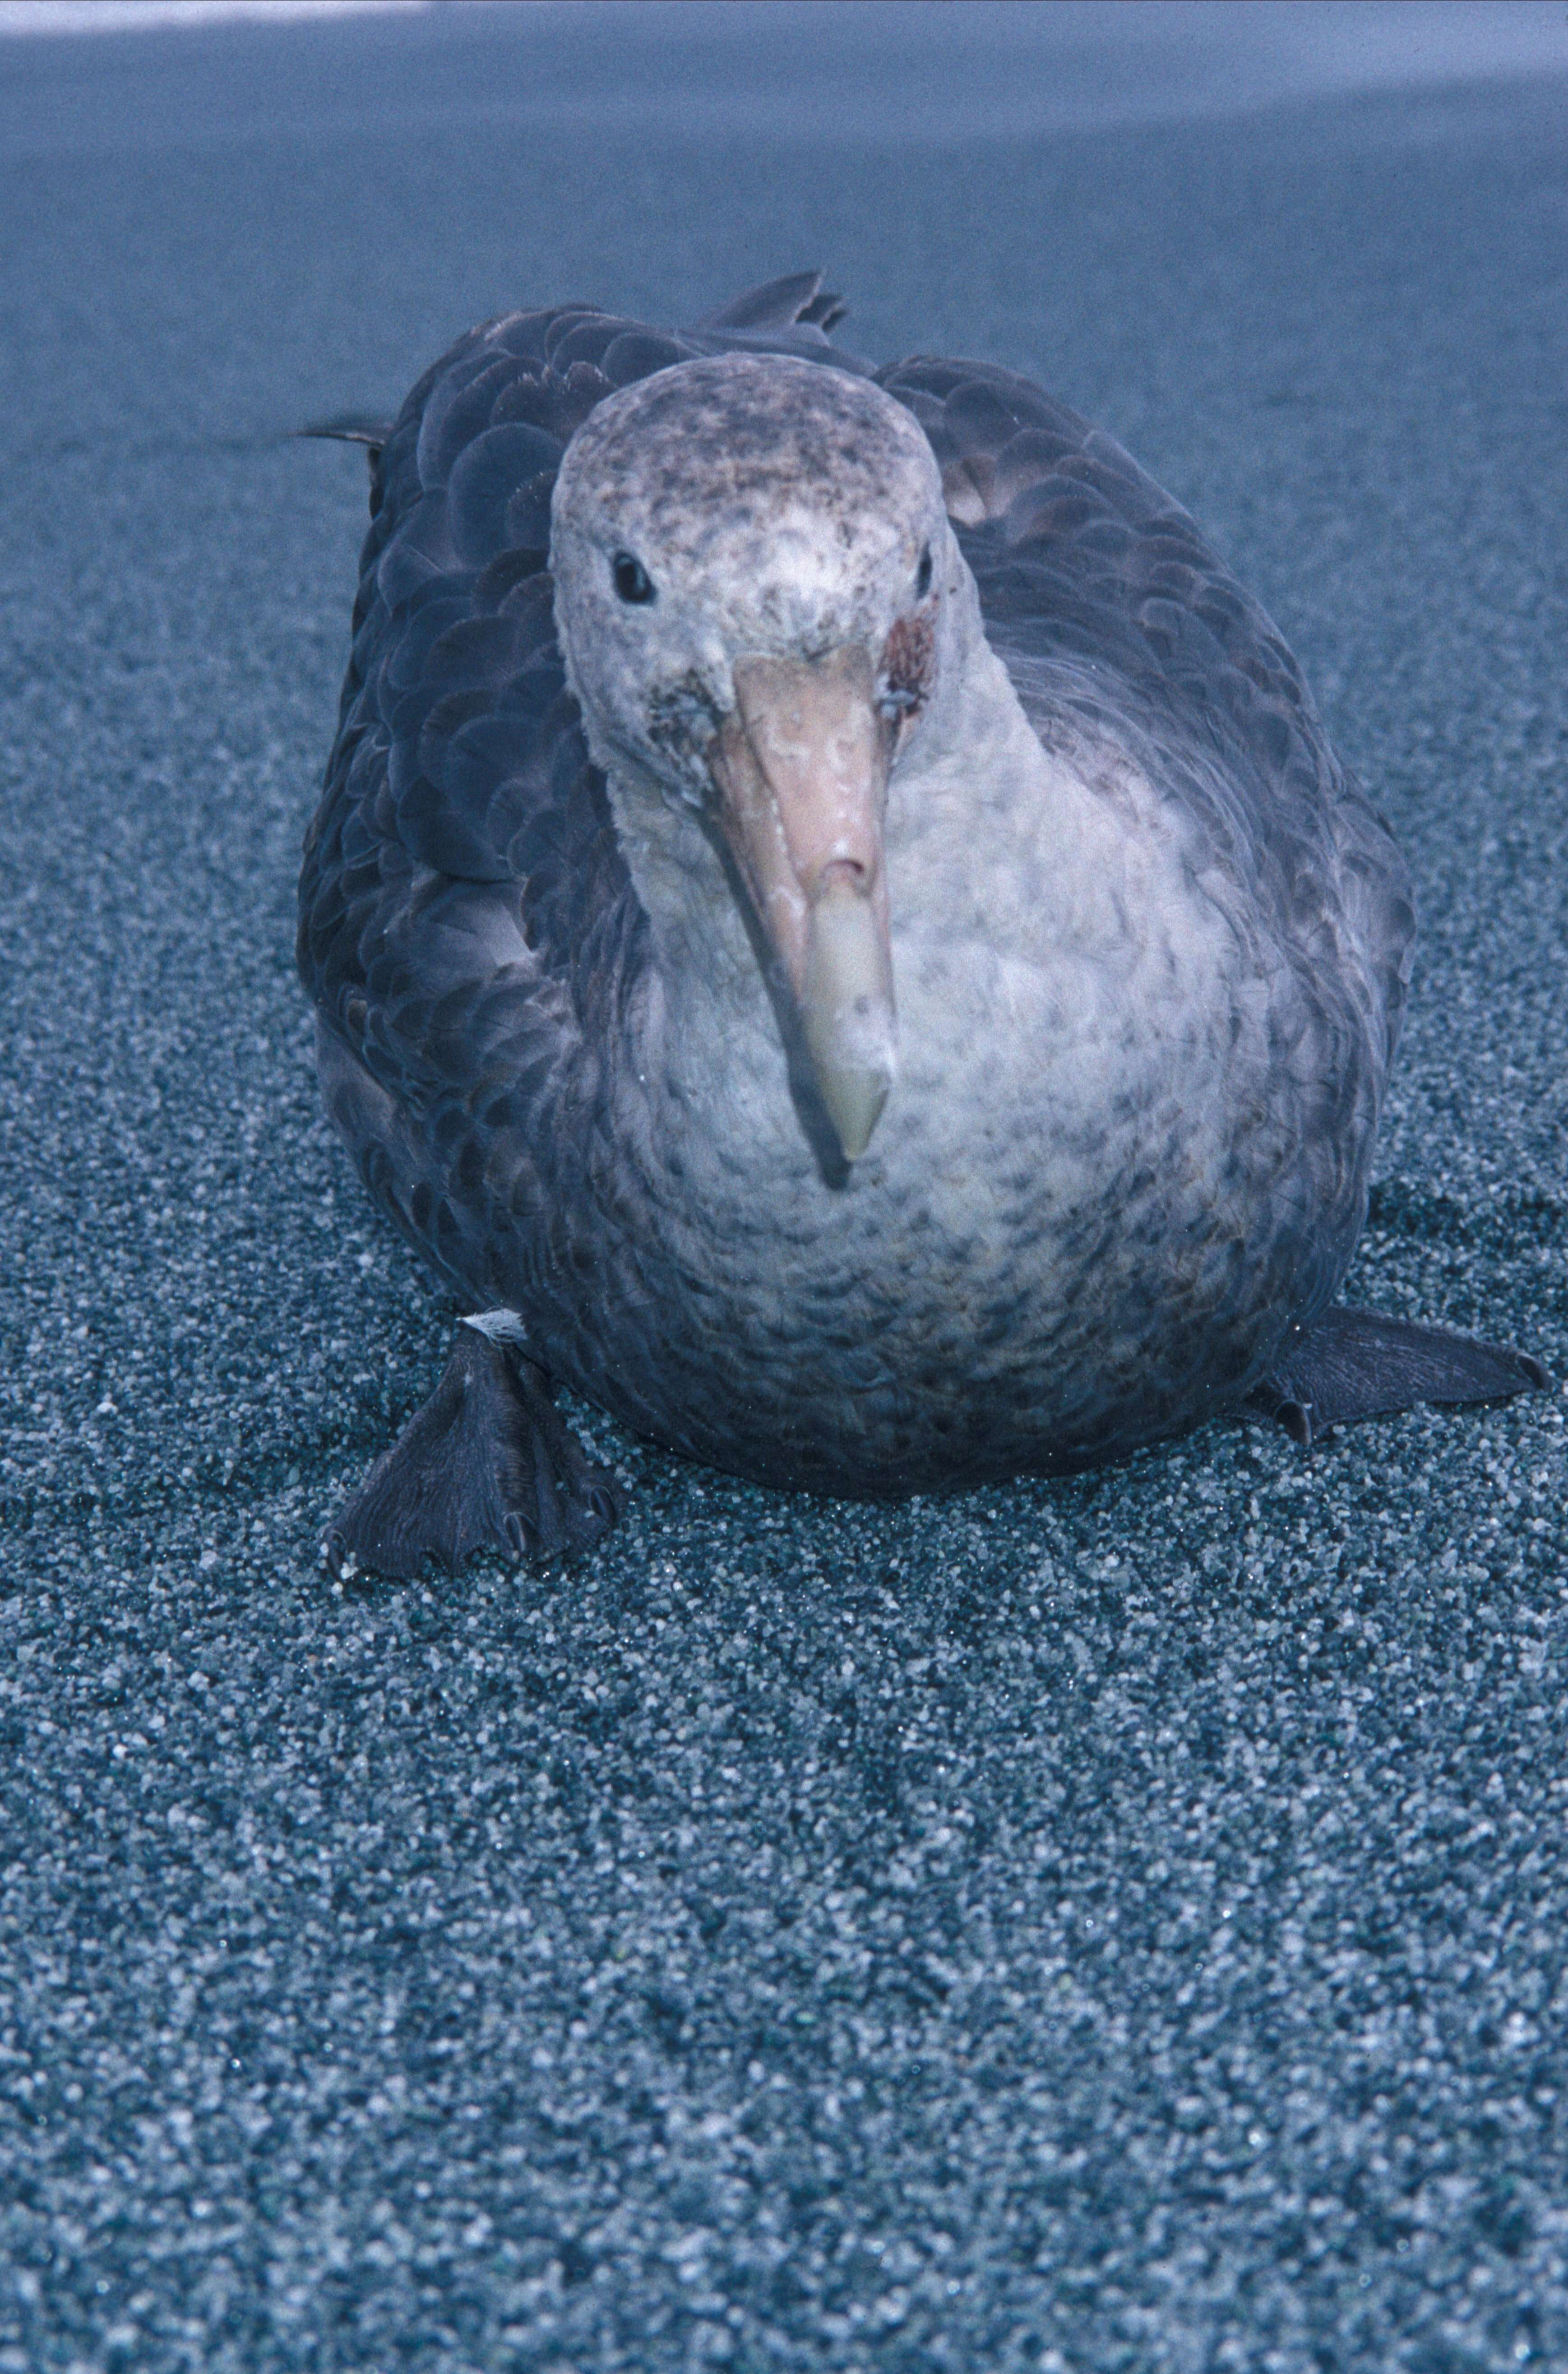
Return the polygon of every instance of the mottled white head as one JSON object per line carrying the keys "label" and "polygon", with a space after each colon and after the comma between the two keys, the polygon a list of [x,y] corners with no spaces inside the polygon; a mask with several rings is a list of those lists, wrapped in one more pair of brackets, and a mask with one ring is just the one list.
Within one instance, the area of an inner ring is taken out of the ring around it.
{"label": "mottled white head", "polygon": [[864,1151],[894,1076],[895,1032],[883,823],[889,791],[941,703],[958,622],[947,614],[965,571],[951,534],[933,454],[915,417],[865,379],[785,357],[731,355],[673,366],[603,402],[568,448],[553,499],[552,553],[558,633],[597,762],[674,806],[700,810],[727,848],[793,994],[823,1099],[848,1159]]}

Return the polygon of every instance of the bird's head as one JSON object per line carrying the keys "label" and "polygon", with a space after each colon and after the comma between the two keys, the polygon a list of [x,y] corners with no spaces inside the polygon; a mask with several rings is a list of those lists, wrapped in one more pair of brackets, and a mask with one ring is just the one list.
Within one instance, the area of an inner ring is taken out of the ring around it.
{"label": "bird's head", "polygon": [[893,1082],[896,1045],[883,828],[889,791],[938,702],[950,636],[943,605],[966,580],[948,523],[934,456],[914,416],[863,378],[785,357],[729,355],[670,368],[602,403],[573,440],[562,464],[553,503],[552,554],[559,637],[596,759],[610,771],[651,782],[666,803],[698,813],[729,864],[794,1007],[821,1097],[848,1161],[864,1152]]}

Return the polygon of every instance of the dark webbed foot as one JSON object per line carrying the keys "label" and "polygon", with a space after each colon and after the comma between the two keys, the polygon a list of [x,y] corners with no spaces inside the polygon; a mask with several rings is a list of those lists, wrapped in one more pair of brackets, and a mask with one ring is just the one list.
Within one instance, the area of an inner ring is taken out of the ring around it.
{"label": "dark webbed foot", "polygon": [[1270,1377],[1252,1397],[1252,1407],[1278,1420],[1302,1446],[1335,1425],[1399,1412],[1423,1403],[1460,1404],[1499,1401],[1527,1391],[1549,1389],[1552,1381],[1541,1362],[1527,1355],[1361,1310],[1329,1309],[1289,1344]]}
{"label": "dark webbed foot", "polygon": [[575,1557],[591,1547],[614,1526],[620,1513],[619,1493],[608,1473],[591,1463],[555,1408],[545,1374],[511,1346],[464,1324],[436,1391],[409,1421],[393,1447],[380,1457],[329,1530],[322,1546],[328,1565],[339,1579],[362,1568],[397,1578],[412,1577],[430,1554],[454,1569],[482,1547],[541,1562]]}

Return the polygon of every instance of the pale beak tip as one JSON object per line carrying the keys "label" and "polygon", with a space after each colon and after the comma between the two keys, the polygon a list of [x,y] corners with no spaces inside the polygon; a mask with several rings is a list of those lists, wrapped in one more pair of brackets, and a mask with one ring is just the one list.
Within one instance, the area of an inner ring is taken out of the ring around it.
{"label": "pale beak tip", "polygon": [[889,954],[885,933],[872,901],[839,879],[833,879],[813,906],[801,1001],[802,1017],[822,1099],[836,1129],[846,1160],[852,1163],[864,1154],[887,1099],[895,1067],[895,1024]]}
{"label": "pale beak tip", "polygon": [[863,1071],[837,1071],[818,1066],[818,1085],[846,1161],[852,1164],[864,1155],[885,1105],[891,1084],[887,1075]]}

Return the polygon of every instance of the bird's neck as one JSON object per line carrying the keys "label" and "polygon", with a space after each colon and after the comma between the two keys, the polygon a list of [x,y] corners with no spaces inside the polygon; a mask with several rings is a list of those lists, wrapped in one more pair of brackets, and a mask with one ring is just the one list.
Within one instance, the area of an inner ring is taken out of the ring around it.
{"label": "bird's neck", "polygon": [[[890,866],[918,849],[960,857],[977,878],[992,864],[1006,866],[1012,807],[1041,762],[1041,750],[1004,667],[986,641],[973,602],[953,619],[940,696],[893,769],[885,822]],[[610,803],[628,869],[651,925],[661,968],[671,984],[688,979],[706,983],[724,994],[762,995],[755,939],[725,857],[697,812],[622,751],[614,753],[606,769]]]}
{"label": "bird's neck", "polygon": [[628,870],[652,929],[657,963],[670,998],[689,984],[730,1001],[745,995],[749,982],[763,995],[757,963],[743,911],[719,850],[695,809],[674,803],[652,778],[626,764],[611,769],[607,778],[610,803]]}
{"label": "bird's neck", "polygon": [[[682,1138],[694,1130],[711,1146],[782,1170],[813,1166],[790,1083],[785,1040],[788,1025],[764,976],[764,952],[721,854],[694,810],[676,807],[656,782],[625,769],[609,772],[609,794],[629,870],[652,929],[656,971],[634,1026],[638,1040],[633,1072]],[[1002,665],[978,636],[963,669],[949,674],[942,708],[926,717],[892,772],[886,824],[895,996],[911,1061],[930,1068],[931,999],[952,1002],[952,980],[982,980],[971,954],[977,947],[1005,959],[1019,927],[1013,854],[1019,834],[1035,831],[1044,757]]]}

